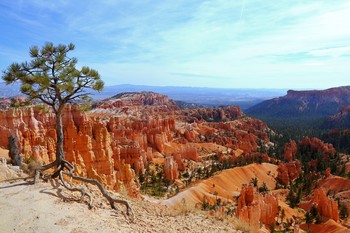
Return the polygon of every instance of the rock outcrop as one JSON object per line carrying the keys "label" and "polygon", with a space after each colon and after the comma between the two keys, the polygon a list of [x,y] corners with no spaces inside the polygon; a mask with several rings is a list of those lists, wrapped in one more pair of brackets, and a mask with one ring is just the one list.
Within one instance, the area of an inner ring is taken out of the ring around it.
{"label": "rock outcrop", "polygon": [[101,102],[101,105],[99,105],[99,108],[108,108],[115,107],[119,108],[125,106],[148,106],[146,105],[153,106],[171,106],[175,107],[173,108],[178,110],[176,102],[168,98],[168,96],[153,92],[148,91],[144,91],[142,92],[123,92]]}
{"label": "rock outcrop", "polygon": [[104,112],[112,113],[119,116],[134,116],[140,119],[143,118],[144,120],[148,116],[157,115],[161,116],[165,113],[168,114],[175,111],[180,109],[180,108],[175,101],[170,99],[166,96],[161,94],[147,91],[142,92],[129,92],[121,93],[110,98],[104,100],[98,103],[92,111],[99,113],[106,113]]}
{"label": "rock outcrop", "polygon": [[280,162],[278,166],[278,173],[277,178],[282,184],[287,185],[293,180],[297,178],[298,178],[302,171],[301,166],[301,164],[299,160],[295,160],[287,163]]}
{"label": "rock outcrop", "polygon": [[182,110],[180,115],[179,116],[184,120],[188,122],[202,121],[211,122],[218,122],[235,120],[243,115],[240,109],[240,107],[236,106],[224,106],[226,107],[208,108],[198,108],[194,109]]}
{"label": "rock outcrop", "polygon": [[[120,149],[115,143],[114,135],[108,131],[107,124],[100,119],[92,118],[81,112],[75,107],[68,105],[63,114],[64,136],[65,141],[64,146],[65,155],[67,160],[75,164],[77,174],[100,180],[108,189],[119,190],[122,186],[126,187],[130,195],[135,196],[139,196],[139,185],[135,178],[134,169],[121,158]],[[37,107],[27,107],[23,108],[11,109],[7,111],[0,111],[0,134],[5,136],[0,138],[0,146],[6,148],[7,146],[7,139],[9,135],[14,135],[18,138],[19,144],[19,153],[23,155],[27,159],[31,157],[39,162],[47,164],[55,159],[55,144],[56,140],[55,121],[54,115],[43,110]]]}
{"label": "rock outcrop", "polygon": [[207,142],[213,143],[230,148],[234,150],[241,149],[245,155],[258,151],[260,145],[267,146],[269,139],[266,132],[268,128],[266,124],[259,120],[247,117],[243,118],[240,118],[236,120],[224,122],[211,122],[193,123],[193,124],[184,126],[185,131],[179,131],[179,135],[180,134],[189,141],[198,143],[202,142],[209,143]]}
{"label": "rock outcrop", "polygon": [[323,155],[323,158],[327,160],[329,159],[329,156],[333,156],[336,152],[336,151],[332,144],[326,143],[321,140],[320,139],[315,137],[313,138],[306,137],[298,143],[299,150],[301,154],[306,156],[310,156],[314,153]]}
{"label": "rock outcrop", "polygon": [[318,211],[322,217],[330,218],[337,222],[339,219],[338,204],[335,200],[328,198],[324,189],[322,188],[318,188],[320,189],[315,189],[314,194],[314,203],[317,207]]}
{"label": "rock outcrop", "polygon": [[6,110],[10,108],[11,107],[15,107],[24,106],[29,104],[29,102],[27,98],[23,96],[13,96],[15,97],[7,98],[0,98],[0,109],[2,110]]}
{"label": "rock outcrop", "polygon": [[[139,184],[135,175],[144,173],[149,162],[153,162],[164,166],[164,177],[174,180],[179,176],[179,172],[199,168],[203,154],[208,154],[205,149],[209,143],[210,156],[224,154],[227,161],[233,161],[240,156],[249,158],[256,155],[260,147],[268,147],[269,141],[267,134],[268,128],[266,124],[259,120],[244,116],[239,107],[204,108],[187,110],[180,110],[174,101],[163,95],[151,92],[123,93],[98,103],[92,111],[86,112],[80,112],[77,105],[68,105],[64,110],[63,116],[64,134],[64,149],[67,160],[75,164],[77,174],[98,179],[109,189],[120,190],[123,186],[128,189],[130,195],[138,196]],[[12,108],[6,111],[0,111],[0,147],[7,148],[9,135],[15,135],[18,139],[19,153],[26,159],[32,158],[42,163],[49,163],[55,159],[56,142],[55,115],[51,113],[47,107],[41,105],[21,108]],[[268,161],[268,155],[262,155],[262,161]]]}
{"label": "rock outcrop", "polygon": [[238,206],[237,211],[239,219],[246,222],[251,228],[255,232],[257,232],[261,224],[265,224],[265,225],[269,226],[273,223],[275,223],[275,217],[278,212],[278,198],[271,194],[267,194],[263,195],[255,192],[254,187],[250,185],[246,186],[243,186],[240,195],[238,199]]}
{"label": "rock outcrop", "polygon": [[178,178],[178,168],[177,164],[174,160],[172,156],[167,156],[169,157],[166,157],[164,165],[164,178],[168,179],[172,181]]}
{"label": "rock outcrop", "polygon": [[285,144],[284,147],[283,158],[288,162],[290,162],[295,159],[295,158],[297,151],[297,145],[295,141],[293,140],[289,141],[291,142]]}

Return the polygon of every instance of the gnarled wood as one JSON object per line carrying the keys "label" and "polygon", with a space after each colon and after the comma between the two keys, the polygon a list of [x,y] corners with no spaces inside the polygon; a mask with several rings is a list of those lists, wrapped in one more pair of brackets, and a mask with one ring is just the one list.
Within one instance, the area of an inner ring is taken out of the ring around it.
{"label": "gnarled wood", "polygon": [[[59,174],[59,177],[64,187],[70,191],[74,192],[77,191],[81,193],[80,201],[84,200],[84,196],[88,196],[89,200],[88,204],[89,208],[92,208],[92,198],[90,194],[86,192],[84,188],[73,187],[72,182],[68,183],[64,180],[64,175],[66,175],[73,179],[81,181],[95,185],[98,187],[102,194],[108,201],[112,209],[116,209],[115,203],[121,204],[126,206],[126,213],[130,218],[132,223],[134,220],[134,214],[130,205],[128,201],[123,199],[117,198],[112,197],[102,184],[102,183],[97,180],[78,176],[74,174],[74,165],[69,162],[65,160],[61,160],[61,164],[57,164],[57,160],[47,165],[41,167],[36,170],[36,174],[34,178],[34,184],[42,171],[49,169],[58,165],[54,172],[46,176],[48,178],[54,178],[55,174]],[[67,168],[68,172],[63,170]]]}

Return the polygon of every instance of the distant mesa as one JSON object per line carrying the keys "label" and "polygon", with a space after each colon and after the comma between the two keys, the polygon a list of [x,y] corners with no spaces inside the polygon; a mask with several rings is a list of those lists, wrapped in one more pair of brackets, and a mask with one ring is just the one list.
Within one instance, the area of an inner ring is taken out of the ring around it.
{"label": "distant mesa", "polygon": [[301,91],[289,90],[285,96],[280,97],[264,101],[246,110],[246,113],[264,120],[271,119],[284,119],[315,120],[321,120],[336,113],[345,106],[350,105],[350,86],[345,86],[341,87],[337,87],[324,90],[313,90]]}
{"label": "distant mesa", "polygon": [[121,102],[126,106],[133,106],[137,105],[142,106],[159,106],[163,105],[172,106],[177,106],[177,108],[182,109],[186,109],[203,108],[203,106],[199,104],[186,102],[184,101],[178,101],[171,99],[166,95],[150,91],[142,91],[138,92],[123,92],[113,96],[112,97],[105,100],[103,101],[116,100]]}
{"label": "distant mesa", "polygon": [[175,101],[168,98],[168,96],[153,92],[149,91],[144,91],[140,92],[123,92],[102,101],[102,106],[110,104],[118,106],[156,106],[166,105],[171,106],[178,107],[176,102]]}
{"label": "distant mesa", "polygon": [[134,116],[141,118],[146,118],[153,115],[172,115],[179,119],[189,122],[202,121],[215,122],[233,120],[243,116],[240,107],[236,106],[227,106],[212,108],[206,108],[198,104],[172,100],[168,96],[150,91],[143,91],[141,92],[123,92],[101,101],[95,104],[93,112],[97,112],[99,113],[108,111],[109,112],[119,116],[123,115]]}

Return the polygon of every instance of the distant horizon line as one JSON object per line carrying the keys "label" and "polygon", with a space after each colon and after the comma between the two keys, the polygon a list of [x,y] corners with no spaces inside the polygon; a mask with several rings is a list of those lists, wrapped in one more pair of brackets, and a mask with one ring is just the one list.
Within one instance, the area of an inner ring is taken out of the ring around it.
{"label": "distant horizon line", "polygon": [[[205,89],[209,89],[234,90],[283,90],[287,91],[289,90],[304,91],[311,90],[309,91],[318,90],[326,90],[334,88],[347,87],[349,87],[350,85],[333,86],[325,88],[314,88],[308,87],[310,88],[302,87],[286,87],[282,88],[272,87],[215,87],[195,86],[181,86],[161,85],[157,85],[137,84],[130,84],[126,83],[120,84],[106,84],[105,82],[105,87],[127,86],[142,87],[149,87],[170,88],[192,88]],[[0,82],[0,83],[6,85],[6,83],[1,81]],[[15,83],[11,84],[9,85],[14,85]]]}
{"label": "distant horizon line", "polygon": [[125,83],[123,84],[111,84],[105,85],[105,87],[124,86],[132,86],[149,87],[153,87],[172,88],[190,88],[209,89],[242,89],[253,90],[257,89],[262,90],[299,90],[297,91],[302,90],[302,91],[307,90],[311,90],[309,91],[316,90],[325,90],[335,88],[346,87],[350,86],[350,84],[348,85],[337,86],[333,86],[325,88],[315,88],[295,87],[286,87],[282,88],[272,87],[215,87],[195,86],[184,86],[158,85],[137,84],[129,84]]}

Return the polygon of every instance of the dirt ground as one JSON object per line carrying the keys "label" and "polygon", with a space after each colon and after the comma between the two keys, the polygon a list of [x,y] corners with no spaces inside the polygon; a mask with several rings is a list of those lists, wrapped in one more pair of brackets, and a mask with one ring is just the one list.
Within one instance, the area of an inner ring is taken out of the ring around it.
{"label": "dirt ground", "polygon": [[125,207],[120,205],[118,210],[112,210],[102,197],[98,194],[97,190],[91,187],[90,188],[94,198],[94,208],[89,210],[85,202],[77,202],[79,197],[68,191],[57,182],[42,183],[32,184],[32,179],[25,180],[20,180],[9,182],[3,180],[24,176],[18,169],[1,163],[0,166],[0,232],[4,232],[8,233],[15,232],[37,233],[56,232],[83,233],[104,232],[189,232],[241,232],[234,229],[233,224],[225,220],[221,221],[209,216],[204,212],[182,209],[175,210],[168,207],[146,201],[136,200],[129,200],[132,206],[135,214],[135,219],[133,223],[125,214]]}

